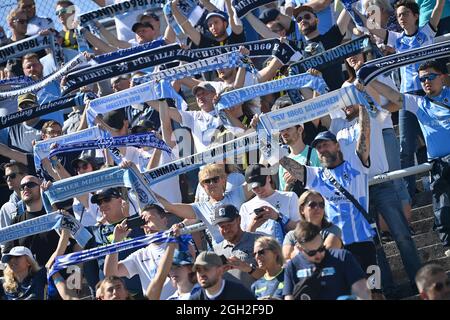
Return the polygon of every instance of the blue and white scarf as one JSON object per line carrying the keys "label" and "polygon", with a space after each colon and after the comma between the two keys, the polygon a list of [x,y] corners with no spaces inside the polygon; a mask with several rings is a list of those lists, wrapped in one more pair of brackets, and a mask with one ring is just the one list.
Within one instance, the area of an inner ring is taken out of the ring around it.
{"label": "blue and white scarf", "polygon": [[58,154],[66,152],[80,151],[94,149],[107,149],[113,147],[133,146],[136,147],[150,147],[159,149],[171,154],[172,150],[164,141],[156,137],[154,133],[142,133],[125,136],[121,136],[106,138],[100,138],[93,140],[89,140],[82,142],[78,141],[73,143],[60,144],[50,152],[48,157],[50,158]]}
{"label": "blue and white scarf", "polygon": [[34,84],[35,82],[31,77],[23,76],[17,76],[19,77],[15,77],[8,79],[4,79],[0,80],[0,86],[15,86],[22,87]]}
{"label": "blue and white scarf", "polygon": [[348,12],[356,26],[361,28],[365,28],[364,24],[360,17],[360,15],[364,15],[356,8],[356,6],[361,5],[361,1],[357,0],[341,0],[341,2],[344,6],[345,10]]}
{"label": "blue and white scarf", "polygon": [[236,11],[238,17],[241,18],[245,16],[248,13],[254,10],[255,9],[270,3],[278,1],[276,0],[233,0],[232,3],[233,6]]}
{"label": "blue and white scarf", "polygon": [[7,227],[0,229],[0,243],[11,241],[52,230],[63,228],[69,229],[71,234],[80,246],[84,247],[92,236],[74,217],[68,215],[64,215],[58,212],[53,212],[48,214],[11,225]]}
{"label": "blue and white scarf", "polygon": [[36,35],[22,40],[16,41],[10,44],[0,47],[0,63],[6,62],[9,59],[21,57],[29,53],[40,51],[45,49],[51,47],[53,42],[52,35],[42,36]]}
{"label": "blue and white scarf", "polygon": [[145,51],[157,48],[165,45],[165,41],[162,39],[158,39],[153,41],[136,46],[111,52],[96,56],[93,60],[95,63],[100,64],[108,62],[126,57]]}

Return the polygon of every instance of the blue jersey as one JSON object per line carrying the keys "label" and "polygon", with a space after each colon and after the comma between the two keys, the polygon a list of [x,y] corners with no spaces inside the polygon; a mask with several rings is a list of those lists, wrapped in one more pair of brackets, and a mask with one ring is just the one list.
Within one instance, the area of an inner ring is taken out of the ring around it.
{"label": "blue jersey", "polygon": [[279,274],[272,278],[269,278],[265,275],[253,283],[251,287],[253,293],[257,299],[270,298],[274,298],[282,300],[283,299],[284,277],[284,269],[282,269]]}
{"label": "blue jersey", "polygon": [[[436,32],[429,23],[418,29],[414,35],[409,36],[404,33],[406,32],[399,33],[391,31],[388,31],[387,42],[388,45],[396,49],[397,52],[402,52],[422,47],[433,43]],[[410,64],[400,68],[401,78],[401,83],[400,92],[405,93],[415,91],[422,90],[420,82],[418,78],[418,70],[420,63]]]}
{"label": "blue jersey", "polygon": [[[427,97],[405,94],[404,97],[404,104],[403,108],[416,114],[424,136],[427,148],[428,158],[430,160],[448,155],[450,154],[450,132],[450,110],[432,102]],[[444,87],[439,95],[432,98],[432,99],[445,105],[450,106],[450,88]]]}
{"label": "blue jersey", "polygon": [[[352,243],[359,242],[371,241],[374,235],[370,225],[361,212],[355,207],[351,201],[337,190],[329,180],[325,177],[323,168],[305,166],[306,170],[306,188],[320,192],[325,199],[326,203],[325,211],[329,221],[338,226],[342,231],[342,238],[344,245],[348,245]],[[365,167],[356,153],[345,155],[348,159],[337,167],[329,170],[334,178],[360,203],[362,207],[368,211],[368,178],[369,168]]]}

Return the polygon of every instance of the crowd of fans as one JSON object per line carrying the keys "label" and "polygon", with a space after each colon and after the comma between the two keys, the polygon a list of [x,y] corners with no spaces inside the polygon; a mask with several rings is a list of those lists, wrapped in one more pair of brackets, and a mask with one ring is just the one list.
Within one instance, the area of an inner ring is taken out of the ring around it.
{"label": "crowd of fans", "polygon": [[[447,58],[408,65],[381,75],[364,87],[355,75],[364,63],[374,59],[375,53],[367,51],[348,58],[322,70],[309,69],[308,73],[324,79],[330,91],[352,85],[367,93],[385,110],[372,117],[363,105],[347,106],[338,112],[281,130],[278,139],[285,147],[278,164],[268,164],[261,149],[257,151],[262,161],[255,163],[244,153],[238,163],[213,163],[151,185],[158,202],[141,208],[135,191],[122,187],[105,188],[92,193],[81,194],[53,208],[73,217],[90,232],[91,238],[83,249],[65,226],[0,244],[3,275],[0,279],[0,299],[15,300],[39,299],[156,300],[246,300],[367,299],[400,298],[382,244],[394,240],[397,246],[413,293],[419,293],[422,299],[450,299],[450,283],[444,268],[434,264],[423,265],[412,237],[411,211],[416,195],[414,175],[370,186],[367,181],[377,175],[427,161],[435,163],[431,177],[436,230],[448,255],[450,247],[450,146],[447,142],[450,137],[450,95]],[[55,34],[66,62],[78,54],[80,35],[88,41],[91,54],[85,53],[86,58],[150,43],[157,47],[178,43],[188,50],[243,43],[268,38],[280,38],[305,57],[319,54],[366,33],[376,49],[386,56],[432,44],[435,38],[450,32],[450,2],[445,0],[358,0],[354,12],[359,11],[366,28],[356,27],[349,13],[338,0],[292,0],[264,5],[239,18],[232,0],[199,0],[200,15],[194,19],[184,16],[181,0],[166,3],[178,27],[175,31],[160,10],[137,10],[114,16],[114,29],[107,28],[99,21],[94,22],[97,30],[77,26],[75,5],[67,0],[58,0],[54,9],[63,28],[55,31],[52,19],[35,16],[39,1],[19,0],[17,6],[8,13],[7,24],[0,31],[11,35],[0,43],[5,46],[35,35]],[[157,148],[118,147],[123,157],[120,167],[145,172],[174,160],[255,131],[261,114],[293,105],[286,91],[258,97],[218,114],[214,106],[221,94],[251,85],[288,77],[287,68],[279,59],[257,57],[252,61],[258,72],[251,72],[244,67],[227,68],[171,82],[173,89],[190,103],[188,109],[177,108],[172,98],[133,105],[98,116],[95,123],[114,137],[153,132],[172,149],[173,156]],[[39,141],[59,137],[88,128],[87,113],[90,102],[85,99],[84,104],[47,114],[0,130],[0,152],[5,181],[12,195],[0,208],[0,229],[45,215],[43,192],[59,181],[114,166],[114,160],[105,150],[73,151],[42,159],[42,176],[36,172],[33,147]],[[206,224],[206,230],[193,232],[189,242],[154,242],[143,248],[130,249],[85,262],[73,274],[65,269],[49,274],[57,256],[155,234],[169,234],[179,240],[183,229],[199,222]],[[23,76],[37,82],[58,70],[50,50],[42,50],[2,62],[0,80]],[[63,80],[51,82],[39,91],[0,100],[0,117],[50,102],[62,96]],[[160,67],[152,67],[87,85],[78,91],[104,96],[132,88],[133,78],[157,71]],[[301,88],[304,100],[313,99],[320,94],[309,88]],[[381,273],[381,284],[370,277],[374,268]],[[121,1],[94,0],[101,7]],[[398,139],[393,128],[398,122],[401,131]],[[372,221],[378,224],[379,235],[372,230]],[[140,218],[141,222],[131,225],[131,218]],[[249,51],[241,46],[240,51],[245,56]],[[11,88],[2,83],[2,92]]]}

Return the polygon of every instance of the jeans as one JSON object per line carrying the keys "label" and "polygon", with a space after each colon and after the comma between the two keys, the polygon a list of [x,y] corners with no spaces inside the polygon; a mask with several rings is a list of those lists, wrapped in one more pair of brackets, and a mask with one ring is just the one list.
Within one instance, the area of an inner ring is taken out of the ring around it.
{"label": "jeans", "polygon": [[[415,165],[414,158],[417,148],[417,136],[421,134],[421,130],[416,116],[412,113],[403,109],[399,110],[400,146],[400,152],[401,168],[411,167]],[[405,179],[408,191],[411,198],[414,198],[416,188],[415,183],[415,175],[406,176]]]}
{"label": "jeans", "polygon": [[450,155],[442,159],[438,159],[433,162],[433,167],[431,173],[431,188],[433,195],[432,199],[433,205],[433,209],[435,218],[433,230],[437,231],[442,244],[447,247],[450,246]]}
{"label": "jeans", "polygon": [[[377,216],[373,213],[379,212],[382,216],[389,228],[399,250],[406,272],[411,283],[415,284],[415,276],[421,265],[420,258],[415,244],[411,236],[407,221],[403,214],[401,203],[394,186],[393,182],[389,181],[369,187],[370,211],[372,216]],[[382,246],[377,249],[377,254],[378,264],[381,270],[381,278],[383,289],[389,289],[394,287],[392,273]]]}
{"label": "jeans", "polygon": [[[400,155],[400,149],[399,142],[396,136],[394,128],[388,128],[382,130],[383,136],[386,156],[390,172],[392,171],[401,170]],[[411,203],[411,197],[410,197],[407,189],[405,180],[402,177],[397,179],[393,180],[394,186],[399,196],[403,206]]]}

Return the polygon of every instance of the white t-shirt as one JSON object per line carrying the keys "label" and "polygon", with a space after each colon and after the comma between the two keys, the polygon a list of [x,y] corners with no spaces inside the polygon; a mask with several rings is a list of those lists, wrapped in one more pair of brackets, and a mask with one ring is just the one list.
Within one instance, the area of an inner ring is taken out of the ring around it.
{"label": "white t-shirt", "polygon": [[[255,215],[254,210],[263,206],[268,206],[287,217],[293,221],[299,221],[300,219],[298,204],[298,196],[293,192],[276,191],[271,196],[262,199],[257,196],[243,204],[240,209],[241,221],[241,229],[246,230]],[[275,237],[280,243],[283,243],[284,233],[279,222],[269,219],[256,230],[256,232],[266,234]]]}
{"label": "white t-shirt", "polygon": [[[138,273],[140,280],[144,295],[149,285],[156,274],[159,263],[165,251],[167,244],[151,244],[146,247],[134,252],[121,262],[126,268],[129,274],[128,278],[131,278]],[[162,289],[160,299],[165,300],[173,294],[177,290],[172,285],[168,277],[167,278]]]}
{"label": "white t-shirt", "polygon": [[97,204],[91,203],[92,194],[89,192],[88,197],[89,208],[86,209],[80,201],[76,198],[74,198],[72,208],[73,206],[73,211],[76,219],[81,222],[82,226],[94,226],[102,217],[102,215]]}

